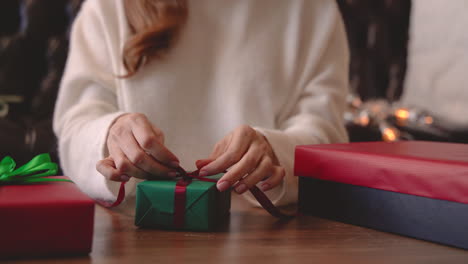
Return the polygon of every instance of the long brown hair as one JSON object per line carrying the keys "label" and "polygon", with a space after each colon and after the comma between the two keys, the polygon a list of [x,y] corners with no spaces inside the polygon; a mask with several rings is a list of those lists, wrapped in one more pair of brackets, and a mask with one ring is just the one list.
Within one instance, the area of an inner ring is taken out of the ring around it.
{"label": "long brown hair", "polygon": [[127,19],[132,35],[126,43],[123,52],[123,63],[127,73],[124,78],[132,77],[145,65],[151,60],[156,58],[160,58],[169,50],[187,19],[188,15],[188,11],[187,0],[124,0],[124,5]]}

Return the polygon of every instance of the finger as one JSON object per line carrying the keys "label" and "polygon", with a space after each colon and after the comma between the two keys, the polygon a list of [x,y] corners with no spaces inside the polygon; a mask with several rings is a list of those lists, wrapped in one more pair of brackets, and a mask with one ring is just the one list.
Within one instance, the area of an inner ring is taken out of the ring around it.
{"label": "finger", "polygon": [[126,157],[133,163],[133,165],[144,171],[149,174],[157,176],[168,177],[176,177],[176,172],[168,167],[163,165],[157,161],[140,147],[138,143],[132,134],[125,137],[125,141],[120,144],[122,144],[121,149]]}
{"label": "finger", "polygon": [[109,180],[113,181],[122,182],[128,181],[130,177],[127,175],[123,175],[116,169],[114,161],[110,158],[109,157],[104,159],[97,162],[96,167],[97,171],[100,173]]}
{"label": "finger", "polygon": [[132,163],[126,156],[120,148],[120,147],[116,146],[112,143],[109,147],[110,156],[113,158],[117,169],[122,175],[124,174],[129,176],[138,178],[143,179],[145,179],[149,177],[148,173],[138,168],[132,164]]}
{"label": "finger", "polygon": [[246,175],[252,172],[261,165],[261,161],[264,156],[259,145],[257,144],[253,144],[239,162],[232,166],[230,170],[219,180],[220,185],[227,189],[227,185],[222,183],[224,181],[228,182],[230,187],[235,183],[240,180]]}
{"label": "finger", "polygon": [[232,134],[230,134],[217,143],[216,144],[213,150],[208,159],[210,159],[214,160],[220,156],[225,152],[227,147],[228,147],[232,140]]}
{"label": "finger", "polygon": [[204,167],[200,172],[200,176],[214,175],[223,172],[230,167],[238,162],[244,155],[248,149],[255,134],[250,133],[246,133],[243,131],[233,133],[232,140],[229,144],[228,149],[212,162]]}
{"label": "finger", "polygon": [[201,159],[196,161],[196,165],[197,169],[201,170],[203,167],[214,161],[214,159]]}
{"label": "finger", "polygon": [[271,160],[268,156],[265,156],[262,160],[257,168],[251,173],[242,179],[235,187],[235,191],[239,194],[241,194],[248,190],[263,179],[266,176],[271,174],[274,168],[273,164]]}
{"label": "finger", "polygon": [[165,137],[161,130],[155,126],[151,124],[151,126],[153,130],[153,131],[157,137],[157,138],[161,143],[162,144],[164,145],[165,141]]}
{"label": "finger", "polygon": [[163,164],[176,168],[179,166],[179,162],[178,158],[163,145],[163,136],[162,132],[152,125],[149,122],[145,117],[137,117],[135,120],[135,124],[132,128],[133,135],[140,146],[143,150],[151,155],[157,160]]}
{"label": "finger", "polygon": [[262,191],[267,191],[277,186],[283,181],[286,174],[285,175],[285,170],[283,167],[279,166],[274,166],[273,172],[271,177],[270,177],[262,183],[260,187]]}

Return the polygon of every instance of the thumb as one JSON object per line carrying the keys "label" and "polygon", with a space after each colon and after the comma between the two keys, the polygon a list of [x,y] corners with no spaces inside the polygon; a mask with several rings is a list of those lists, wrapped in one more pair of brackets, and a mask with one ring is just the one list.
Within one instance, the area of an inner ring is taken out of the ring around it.
{"label": "thumb", "polygon": [[197,160],[196,163],[196,167],[200,170],[205,166],[214,161],[214,159],[200,159],[202,160]]}

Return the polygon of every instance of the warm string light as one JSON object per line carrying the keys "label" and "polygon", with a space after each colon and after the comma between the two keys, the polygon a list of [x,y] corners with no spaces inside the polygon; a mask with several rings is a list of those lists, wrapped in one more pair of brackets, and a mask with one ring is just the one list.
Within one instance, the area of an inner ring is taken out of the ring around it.
{"label": "warm string light", "polygon": [[428,125],[432,125],[434,121],[433,117],[429,116],[425,116],[427,117],[424,117],[424,123]]}
{"label": "warm string light", "polygon": [[393,142],[398,140],[400,139],[400,135],[399,130],[394,127],[387,127],[381,131],[383,141],[389,142]]}
{"label": "warm string light", "polygon": [[409,111],[409,110],[404,108],[400,108],[395,111],[395,117],[401,120],[408,120],[409,116],[410,116]]}
{"label": "warm string light", "polygon": [[398,107],[385,100],[371,100],[363,103],[358,96],[353,95],[348,98],[348,110],[345,114],[345,121],[358,126],[378,129],[380,131],[383,141],[392,142],[404,139],[411,139],[411,136],[400,131],[396,126],[401,127],[408,127],[406,126],[417,127],[430,126],[434,124],[434,118],[425,112],[410,108]]}

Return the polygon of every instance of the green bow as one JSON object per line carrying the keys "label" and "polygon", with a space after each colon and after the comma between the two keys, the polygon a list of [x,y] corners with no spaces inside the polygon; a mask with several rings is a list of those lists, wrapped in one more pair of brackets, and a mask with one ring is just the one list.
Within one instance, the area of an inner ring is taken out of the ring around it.
{"label": "green bow", "polygon": [[35,183],[42,182],[63,181],[72,182],[66,179],[45,178],[49,176],[57,175],[58,167],[56,163],[52,162],[49,154],[40,154],[35,157],[30,161],[24,165],[15,170],[16,164],[12,158],[8,156],[2,159],[0,163],[0,185],[15,185]]}

